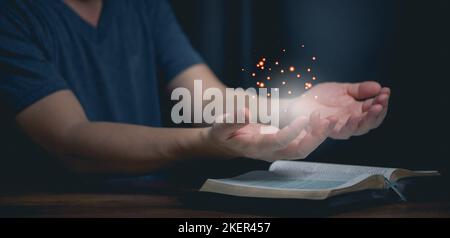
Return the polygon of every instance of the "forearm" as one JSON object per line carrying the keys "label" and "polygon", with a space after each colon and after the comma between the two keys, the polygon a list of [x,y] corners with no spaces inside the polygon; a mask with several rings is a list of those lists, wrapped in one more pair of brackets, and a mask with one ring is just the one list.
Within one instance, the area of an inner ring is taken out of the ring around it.
{"label": "forearm", "polygon": [[205,137],[204,129],[174,129],[154,128],[131,125],[112,123],[100,123],[86,122],[75,126],[70,129],[62,141],[62,148],[60,156],[67,165],[76,171],[87,173],[128,174],[139,174],[148,173],[168,166],[179,160],[191,159],[208,156],[216,157],[221,154]]}

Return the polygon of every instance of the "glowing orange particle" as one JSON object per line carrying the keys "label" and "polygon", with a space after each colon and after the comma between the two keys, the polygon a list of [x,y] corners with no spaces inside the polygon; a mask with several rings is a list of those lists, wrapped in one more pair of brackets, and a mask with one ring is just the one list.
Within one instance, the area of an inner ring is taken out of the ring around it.
{"label": "glowing orange particle", "polygon": [[292,93],[292,91],[288,91],[288,94],[291,95]]}
{"label": "glowing orange particle", "polygon": [[284,73],[285,71],[283,69],[279,72]]}
{"label": "glowing orange particle", "polygon": [[309,68],[308,67],[307,72],[311,72],[311,68]]}
{"label": "glowing orange particle", "polygon": [[311,88],[312,88],[313,85],[310,83],[305,83],[305,89],[307,90]]}
{"label": "glowing orange particle", "polygon": [[317,79],[314,75],[314,77],[312,77],[312,80],[316,80]]}
{"label": "glowing orange particle", "polygon": [[262,60],[261,62],[260,60],[259,65],[264,66],[264,62]]}
{"label": "glowing orange particle", "polygon": [[264,83],[260,83],[260,85],[258,85],[262,88],[266,86],[265,85]]}
{"label": "glowing orange particle", "polygon": [[294,72],[295,71],[295,67],[291,66],[289,69],[290,72]]}
{"label": "glowing orange particle", "polygon": [[262,65],[260,69],[263,70],[266,68],[263,66]]}
{"label": "glowing orange particle", "polygon": [[271,93],[268,93],[267,96],[270,97],[271,97]]}
{"label": "glowing orange particle", "polygon": [[286,85],[286,82],[284,81],[281,83],[284,85]]}
{"label": "glowing orange particle", "polygon": [[297,78],[301,78],[301,75],[299,74],[296,75]]}
{"label": "glowing orange particle", "polygon": [[262,61],[265,62],[266,62],[266,58],[263,58]]}
{"label": "glowing orange particle", "polygon": [[275,65],[279,65],[279,62],[277,61],[276,60]]}
{"label": "glowing orange particle", "polygon": [[255,77],[256,75],[256,73],[252,73],[252,76]]}
{"label": "glowing orange particle", "polygon": [[271,80],[271,77],[269,76],[268,75],[267,80]]}
{"label": "glowing orange particle", "polygon": [[260,84],[260,82],[258,82],[255,84],[259,86]]}
{"label": "glowing orange particle", "polygon": [[312,60],[315,61],[316,61],[317,58],[316,57],[312,57]]}

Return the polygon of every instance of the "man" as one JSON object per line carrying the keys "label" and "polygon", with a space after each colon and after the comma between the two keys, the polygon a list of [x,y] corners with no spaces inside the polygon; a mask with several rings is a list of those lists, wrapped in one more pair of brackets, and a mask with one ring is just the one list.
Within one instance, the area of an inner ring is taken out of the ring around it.
{"label": "man", "polygon": [[42,147],[71,170],[79,173],[135,175],[151,173],[179,161],[198,157],[223,158],[245,157],[270,161],[281,159],[303,159],[327,138],[343,139],[364,134],[380,125],[387,112],[390,90],[374,82],[355,84],[328,83],[316,86],[303,96],[292,100],[281,102],[281,110],[289,110],[290,116],[287,125],[276,134],[260,135],[260,124],[219,124],[205,128],[185,129],[161,128],[157,74],[157,66],[163,70],[170,90],[183,87],[193,91],[195,78],[203,80],[203,88],[225,88],[192,48],[180,29],[167,2],[163,0],[148,1],[142,0],[52,0],[3,0],[0,9],[0,92],[2,99],[14,111],[17,124],[35,143]]}

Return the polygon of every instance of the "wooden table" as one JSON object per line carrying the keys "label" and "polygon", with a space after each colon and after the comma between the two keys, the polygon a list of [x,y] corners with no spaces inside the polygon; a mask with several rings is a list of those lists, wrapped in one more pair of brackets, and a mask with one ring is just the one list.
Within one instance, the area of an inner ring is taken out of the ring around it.
{"label": "wooden table", "polygon": [[[180,200],[177,195],[159,194],[128,194],[82,193],[64,193],[60,194],[43,193],[37,194],[4,195],[0,197],[0,217],[85,217],[89,218],[96,217],[133,217],[156,218],[237,218],[260,217],[250,214],[202,210],[198,210],[186,207]],[[450,217],[450,202],[429,202],[425,203],[400,203],[380,206],[353,211],[347,211],[331,216],[341,218],[352,217]]]}

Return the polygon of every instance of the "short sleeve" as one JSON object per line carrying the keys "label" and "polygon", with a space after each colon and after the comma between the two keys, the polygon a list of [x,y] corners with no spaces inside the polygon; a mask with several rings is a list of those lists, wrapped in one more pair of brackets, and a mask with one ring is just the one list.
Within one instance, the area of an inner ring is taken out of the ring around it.
{"label": "short sleeve", "polygon": [[153,12],[155,15],[153,25],[156,34],[154,35],[158,61],[159,64],[162,68],[168,80],[172,79],[184,70],[193,65],[203,63],[203,60],[196,50],[194,50],[188,39],[181,29],[173,12],[166,0],[157,0],[155,4],[155,8]]}
{"label": "short sleeve", "polygon": [[35,102],[57,91],[62,90],[67,88],[66,83],[60,75],[55,67],[44,54],[38,43],[34,41],[29,26],[25,24],[20,17],[3,9],[0,15],[0,99],[17,114]]}

